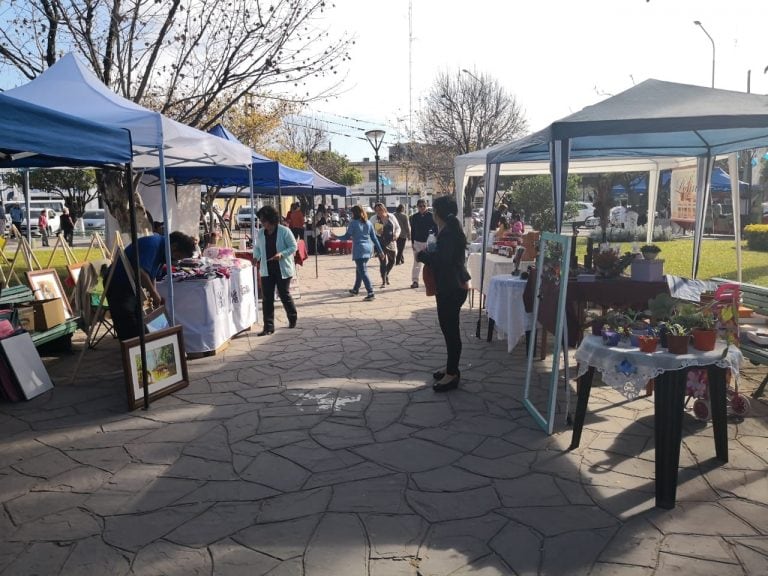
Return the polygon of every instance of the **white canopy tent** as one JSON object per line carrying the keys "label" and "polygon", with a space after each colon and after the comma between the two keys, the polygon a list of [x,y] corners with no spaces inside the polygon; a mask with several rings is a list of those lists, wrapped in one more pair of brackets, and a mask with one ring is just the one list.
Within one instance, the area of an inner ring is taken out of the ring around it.
{"label": "white canopy tent", "polygon": [[[99,122],[108,126],[124,128],[130,130],[133,148],[133,168],[160,168],[160,186],[164,222],[169,220],[165,171],[166,166],[192,166],[211,165],[240,166],[250,171],[251,151],[241,144],[224,140],[167,118],[159,113],[143,107],[114,93],[106,86],[71,53],[63,57],[39,76],[27,84],[5,92],[8,96],[77,117]],[[173,294],[172,287],[169,292],[170,321],[174,321]],[[166,235],[166,261],[171,262],[170,241]]]}

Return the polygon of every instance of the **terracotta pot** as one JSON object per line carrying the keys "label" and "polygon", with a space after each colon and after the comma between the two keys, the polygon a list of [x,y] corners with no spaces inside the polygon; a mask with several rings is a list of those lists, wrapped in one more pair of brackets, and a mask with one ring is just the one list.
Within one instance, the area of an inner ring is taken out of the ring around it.
{"label": "terracotta pot", "polygon": [[668,349],[669,353],[674,354],[684,354],[688,353],[688,347],[690,336],[688,335],[681,336],[669,334],[667,334],[666,339],[667,339]]}
{"label": "terracotta pot", "polygon": [[639,348],[643,352],[648,353],[652,353],[656,351],[658,344],[659,340],[656,336],[643,335],[638,337]]}
{"label": "terracotta pot", "polygon": [[693,345],[697,350],[704,351],[710,351],[714,350],[717,337],[717,332],[714,330],[702,329],[698,328],[693,330],[692,334],[693,336]]}

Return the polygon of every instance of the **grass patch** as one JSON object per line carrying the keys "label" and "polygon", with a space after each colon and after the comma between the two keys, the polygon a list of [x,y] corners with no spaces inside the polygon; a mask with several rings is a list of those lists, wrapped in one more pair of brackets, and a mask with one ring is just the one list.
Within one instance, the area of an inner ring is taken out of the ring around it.
{"label": "grass patch", "polygon": [[[42,267],[47,267],[55,269],[63,284],[68,275],[67,262],[66,257],[62,249],[58,248],[51,261],[51,258],[51,251],[48,249],[33,250],[36,257]],[[22,281],[26,283],[26,279],[25,272],[29,269],[23,256],[20,251],[14,269],[16,273]],[[80,247],[76,248],[72,248],[76,263],[82,262],[86,261],[87,247]],[[91,249],[87,259],[89,261],[93,261],[102,259],[101,251],[97,249]],[[15,245],[12,248],[6,247],[4,253],[8,261],[12,259],[16,251]],[[3,266],[3,272],[8,278],[9,270],[8,266]],[[48,266],[49,259],[51,262],[50,266]],[[15,284],[15,280],[11,284]]]}

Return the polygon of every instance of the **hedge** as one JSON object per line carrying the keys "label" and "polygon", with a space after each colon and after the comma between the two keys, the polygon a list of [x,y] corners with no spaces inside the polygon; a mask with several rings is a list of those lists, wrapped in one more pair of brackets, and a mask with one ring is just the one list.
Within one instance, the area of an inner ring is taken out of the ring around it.
{"label": "hedge", "polygon": [[744,229],[744,235],[747,240],[749,249],[759,251],[768,251],[768,224],[749,224]]}

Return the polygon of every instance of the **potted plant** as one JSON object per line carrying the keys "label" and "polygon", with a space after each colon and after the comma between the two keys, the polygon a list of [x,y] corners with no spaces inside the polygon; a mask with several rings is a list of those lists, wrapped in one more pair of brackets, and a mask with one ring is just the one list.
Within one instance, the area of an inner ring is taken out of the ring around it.
{"label": "potted plant", "polygon": [[602,331],[606,323],[606,316],[595,312],[590,312],[587,316],[592,335],[599,336],[602,334]]}
{"label": "potted plant", "polygon": [[676,322],[667,323],[667,348],[670,354],[684,354],[688,353],[688,346],[690,338],[690,331],[688,327]]}
{"label": "potted plant", "polygon": [[655,352],[659,343],[659,339],[656,332],[653,328],[649,328],[647,334],[638,336],[638,345],[641,352],[650,353]]}
{"label": "potted plant", "polygon": [[706,351],[714,350],[717,337],[716,324],[716,318],[710,307],[705,307],[694,317],[695,325],[692,330],[693,345],[697,350]]}
{"label": "potted plant", "polygon": [[644,259],[649,260],[654,260],[657,256],[661,249],[657,246],[653,244],[646,244],[641,247],[640,251]]}
{"label": "potted plant", "polygon": [[667,336],[667,324],[675,312],[676,302],[668,293],[661,293],[648,300],[648,308],[652,322],[662,347],[667,347],[666,334]]}
{"label": "potted plant", "polygon": [[600,276],[607,278],[614,276],[614,270],[619,258],[615,251],[610,249],[601,251],[594,255],[594,260],[593,260],[595,268]]}
{"label": "potted plant", "polygon": [[644,312],[630,308],[625,311],[627,331],[632,345],[635,346],[639,346],[638,337],[641,335],[647,335],[649,326],[644,319]]}

